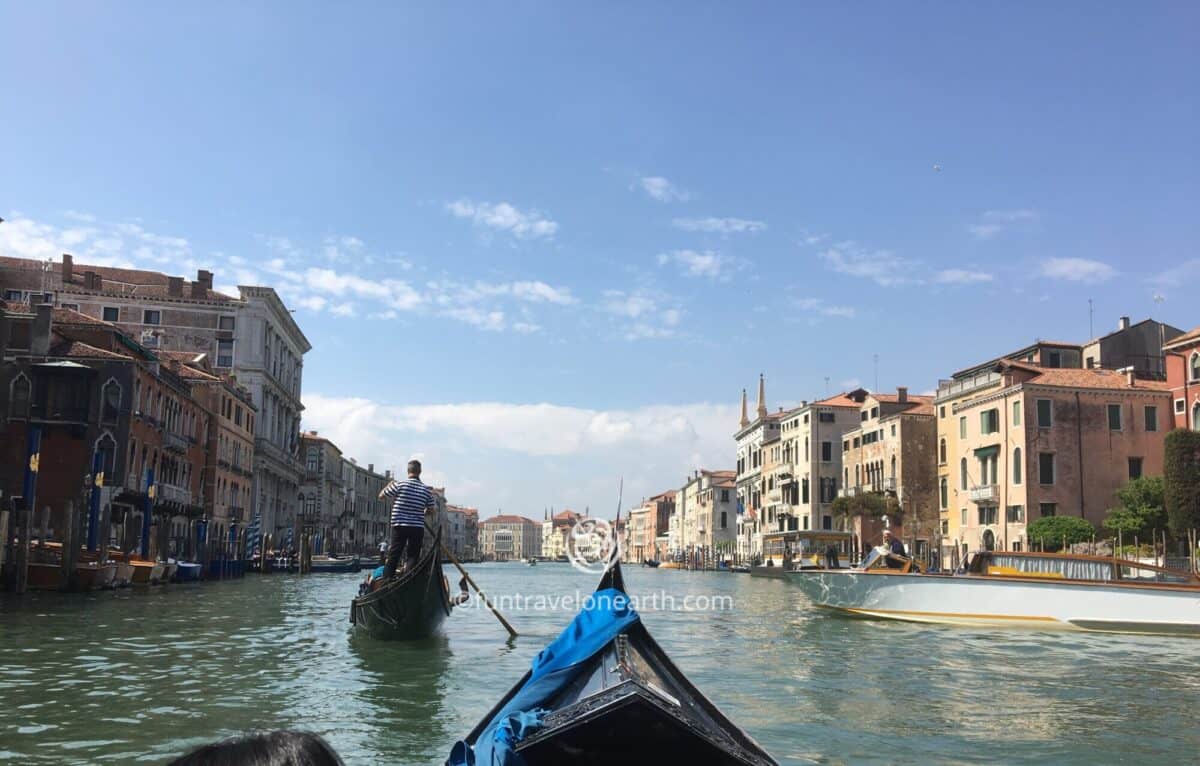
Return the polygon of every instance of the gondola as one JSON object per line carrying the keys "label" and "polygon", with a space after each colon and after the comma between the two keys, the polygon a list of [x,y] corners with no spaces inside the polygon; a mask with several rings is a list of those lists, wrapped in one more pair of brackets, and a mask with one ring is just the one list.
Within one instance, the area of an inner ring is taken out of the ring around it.
{"label": "gondola", "polygon": [[763,748],[724,716],[676,667],[646,629],[626,597],[619,561],[613,561],[591,600],[562,633],[536,657],[530,670],[452,751],[446,765],[487,764],[542,766],[567,763],[584,765],[620,763],[624,766],[659,766],[664,763],[694,763],[733,766],[767,766],[777,763]]}
{"label": "gondola", "polygon": [[408,640],[424,638],[435,633],[451,609],[446,582],[442,573],[441,546],[440,528],[432,540],[432,544],[415,566],[386,581],[375,590],[353,598],[349,621],[375,637],[387,639]]}

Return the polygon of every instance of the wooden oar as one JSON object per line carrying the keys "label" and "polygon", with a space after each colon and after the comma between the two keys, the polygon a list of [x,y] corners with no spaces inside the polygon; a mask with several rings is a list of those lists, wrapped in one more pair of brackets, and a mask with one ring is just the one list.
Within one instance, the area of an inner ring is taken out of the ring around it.
{"label": "wooden oar", "polygon": [[[506,629],[511,637],[517,637],[518,633],[490,601],[485,594],[472,579],[467,571],[446,546],[444,542],[439,540],[440,546],[443,553],[456,567],[465,579],[471,586],[489,609]],[[427,523],[426,530],[433,534]]]}

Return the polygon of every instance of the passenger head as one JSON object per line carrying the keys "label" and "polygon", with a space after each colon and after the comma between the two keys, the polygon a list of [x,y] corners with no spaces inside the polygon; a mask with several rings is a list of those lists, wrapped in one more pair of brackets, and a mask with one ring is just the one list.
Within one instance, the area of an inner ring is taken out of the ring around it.
{"label": "passenger head", "polygon": [[235,738],[204,746],[171,762],[166,766],[343,766],[343,762],[333,749],[319,736],[311,733],[290,731],[277,731],[264,734]]}
{"label": "passenger head", "polygon": [[884,539],[886,540],[890,540],[892,536],[890,530],[884,530],[883,535]]}
{"label": "passenger head", "polygon": [[415,477],[419,477],[421,473],[422,467],[420,461],[414,459],[408,462],[407,467],[408,475]]}

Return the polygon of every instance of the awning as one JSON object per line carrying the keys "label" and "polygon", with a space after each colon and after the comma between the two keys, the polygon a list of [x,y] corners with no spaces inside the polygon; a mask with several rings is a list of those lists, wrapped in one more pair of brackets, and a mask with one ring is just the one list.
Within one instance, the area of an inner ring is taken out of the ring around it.
{"label": "awning", "polygon": [[998,445],[991,446],[975,449],[973,454],[980,459],[987,459],[996,456],[1000,450]]}

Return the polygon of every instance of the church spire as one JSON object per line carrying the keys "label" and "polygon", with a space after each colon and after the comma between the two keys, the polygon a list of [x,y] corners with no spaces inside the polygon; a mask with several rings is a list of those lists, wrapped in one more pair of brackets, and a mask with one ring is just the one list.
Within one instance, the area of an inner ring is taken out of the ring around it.
{"label": "church spire", "polygon": [[744,428],[749,424],[747,405],[747,392],[743,387],[741,394],[741,403],[739,427]]}
{"label": "church spire", "polygon": [[758,388],[757,411],[757,416],[759,420],[765,419],[768,413],[765,401],[765,386],[764,377],[760,372],[760,378]]}

